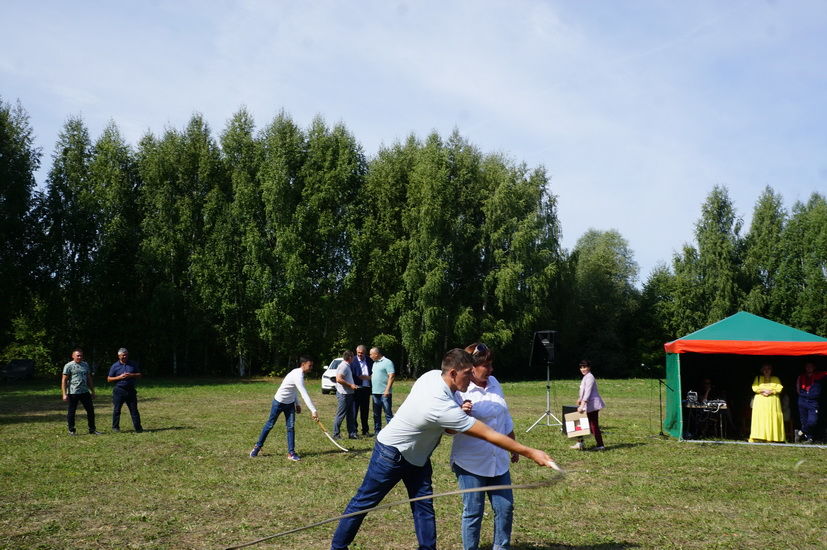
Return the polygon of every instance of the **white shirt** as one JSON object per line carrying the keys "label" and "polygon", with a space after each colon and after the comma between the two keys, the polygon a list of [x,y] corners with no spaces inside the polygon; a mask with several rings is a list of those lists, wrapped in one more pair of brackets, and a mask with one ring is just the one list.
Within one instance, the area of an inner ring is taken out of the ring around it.
{"label": "white shirt", "polygon": [[[350,384],[354,384],[350,363],[343,360],[339,364],[336,371],[337,378],[341,377],[344,380]],[[355,390],[348,386],[336,382],[335,385],[337,393],[344,394],[353,394]]]}
{"label": "white shirt", "polygon": [[477,421],[461,410],[448,386],[442,378],[440,370],[433,370],[424,374],[416,381],[407,397],[386,427],[378,433],[377,440],[382,444],[395,447],[410,464],[423,467],[438,444],[445,428],[464,433]]}
{"label": "white shirt", "polygon": [[359,382],[354,382],[363,387],[371,387],[371,383],[369,370],[367,362],[363,360],[359,360],[358,358],[356,359],[360,366],[361,370],[361,375],[369,378],[360,380]]}
{"label": "white shirt", "polygon": [[297,392],[301,394],[302,399],[311,412],[315,413],[316,409],[305,388],[304,383],[304,374],[301,368],[295,368],[286,375],[273,398],[283,404],[296,402]]}
{"label": "white shirt", "polygon": [[[510,460],[509,452],[483,440],[464,434],[457,434],[453,440],[451,461],[470,473],[487,477],[499,476],[508,471]],[[489,426],[497,432],[507,435],[513,431],[513,421],[507,406],[501,386],[494,376],[489,376],[486,388],[481,387],[471,382],[466,392],[455,392],[455,398],[460,405],[464,400],[470,400],[473,404],[471,415]]]}

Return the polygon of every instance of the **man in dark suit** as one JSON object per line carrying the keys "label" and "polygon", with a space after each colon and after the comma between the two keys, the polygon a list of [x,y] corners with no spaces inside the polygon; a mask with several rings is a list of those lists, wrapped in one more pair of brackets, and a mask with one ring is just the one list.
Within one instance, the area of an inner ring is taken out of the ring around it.
{"label": "man in dark suit", "polygon": [[370,436],[368,420],[371,398],[371,377],[373,360],[367,355],[367,349],[365,345],[359,345],[356,349],[356,354],[351,363],[351,368],[354,382],[358,385],[355,395],[353,407],[357,423],[361,422],[362,432],[362,436]]}

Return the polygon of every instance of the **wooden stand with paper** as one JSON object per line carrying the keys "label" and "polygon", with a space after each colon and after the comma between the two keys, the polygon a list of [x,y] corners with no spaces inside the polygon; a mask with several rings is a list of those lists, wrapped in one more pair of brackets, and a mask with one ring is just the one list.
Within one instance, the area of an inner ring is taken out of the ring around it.
{"label": "wooden stand with paper", "polygon": [[573,412],[564,414],[564,422],[567,438],[580,437],[590,435],[589,422],[586,414],[579,412]]}

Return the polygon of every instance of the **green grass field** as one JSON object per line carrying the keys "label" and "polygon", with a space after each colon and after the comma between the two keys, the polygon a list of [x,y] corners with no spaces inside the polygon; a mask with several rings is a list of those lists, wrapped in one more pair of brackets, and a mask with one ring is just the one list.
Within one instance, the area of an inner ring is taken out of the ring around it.
{"label": "green grass field", "polygon": [[[33,383],[0,386],[0,480],[0,548],[224,548],[340,514],[360,483],[368,461],[373,439],[347,441],[353,452],[339,453],[304,412],[297,419],[297,449],[304,459],[296,464],[287,460],[283,418],[279,419],[258,459],[247,456],[263,424],[279,380],[147,380],[140,386],[139,397],[145,433],[133,434],[128,413],[124,407],[120,433],[111,433],[110,389],[101,384],[96,406],[100,436],[86,436],[85,412],[78,408],[78,437],[66,436],[65,409],[57,384]],[[687,548],[824,549],[827,545],[827,449],[811,448],[686,443],[659,437],[657,384],[651,380],[598,380],[608,407],[601,415],[608,452],[574,452],[557,427],[538,426],[526,435],[525,430],[545,411],[545,382],[504,383],[520,442],[547,450],[570,473],[561,484],[517,492],[512,548],[519,550],[564,549]],[[369,514],[352,548],[360,550],[417,548],[409,508],[401,506]],[[451,496],[435,500],[440,549],[460,548],[460,497]],[[335,525],[330,523],[252,548],[327,549]],[[433,455],[435,491],[456,489],[456,481],[447,463],[451,443],[447,437]],[[546,480],[552,473],[523,459],[511,469],[515,484]],[[328,430],[335,410],[335,396],[321,395],[316,375],[307,385]],[[553,382],[555,409],[574,400],[578,381]],[[482,536],[483,548],[491,548],[491,518],[487,515]],[[399,406],[412,383],[398,382],[394,408]],[[385,502],[406,498],[402,487],[396,487]]]}

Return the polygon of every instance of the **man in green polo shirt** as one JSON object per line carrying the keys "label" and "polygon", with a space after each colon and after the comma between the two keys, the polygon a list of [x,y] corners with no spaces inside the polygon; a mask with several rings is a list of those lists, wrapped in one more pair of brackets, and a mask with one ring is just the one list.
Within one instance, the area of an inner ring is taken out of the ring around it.
{"label": "man in green polo shirt", "polygon": [[76,435],[75,424],[75,415],[78,402],[82,403],[86,411],[89,433],[93,435],[99,435],[95,425],[95,414],[92,400],[95,396],[94,386],[91,369],[87,363],[83,361],[83,351],[78,348],[73,351],[72,360],[64,366],[61,381],[62,399],[69,402],[67,417],[69,435]]}

